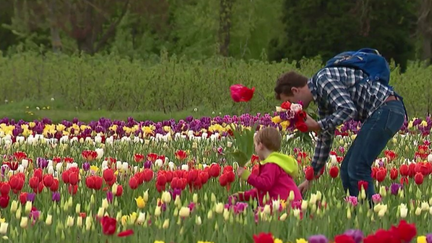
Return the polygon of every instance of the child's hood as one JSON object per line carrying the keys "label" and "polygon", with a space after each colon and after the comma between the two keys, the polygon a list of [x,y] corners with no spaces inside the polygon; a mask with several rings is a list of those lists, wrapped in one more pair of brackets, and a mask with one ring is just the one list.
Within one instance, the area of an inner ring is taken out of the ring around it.
{"label": "child's hood", "polygon": [[291,156],[276,152],[273,152],[264,160],[259,163],[263,165],[267,163],[274,163],[281,167],[282,169],[292,177],[295,178],[297,177],[299,173],[299,169],[298,162]]}

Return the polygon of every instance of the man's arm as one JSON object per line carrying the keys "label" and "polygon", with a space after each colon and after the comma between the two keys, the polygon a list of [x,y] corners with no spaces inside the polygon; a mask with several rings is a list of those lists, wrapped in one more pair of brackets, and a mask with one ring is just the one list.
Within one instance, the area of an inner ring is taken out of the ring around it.
{"label": "man's arm", "polygon": [[[345,84],[338,79],[339,73],[333,69],[325,69],[323,74],[322,74],[317,81],[317,91],[320,97],[326,98],[332,107],[334,111],[333,113],[319,120],[318,123],[322,131],[329,131],[333,136],[335,128],[351,118],[354,118],[357,114],[357,109],[354,104],[352,100],[350,95],[347,90]],[[330,138],[323,138],[322,141],[326,141]],[[354,75],[351,77],[347,77],[354,79],[357,78]]]}
{"label": "man's arm", "polygon": [[[332,129],[325,131],[321,132],[318,136],[314,154],[311,165],[314,169],[314,174],[317,175],[321,172],[320,171],[325,164],[329,156],[331,149],[334,137],[334,129]],[[318,108],[318,114],[321,120],[324,119],[330,115],[331,115],[331,111]]]}
{"label": "man's arm", "polygon": [[315,148],[315,152],[312,161],[311,166],[313,167],[315,176],[316,175],[318,175],[323,167],[325,165],[330,153],[334,137],[334,129],[332,132],[322,133],[318,134],[317,144]]}

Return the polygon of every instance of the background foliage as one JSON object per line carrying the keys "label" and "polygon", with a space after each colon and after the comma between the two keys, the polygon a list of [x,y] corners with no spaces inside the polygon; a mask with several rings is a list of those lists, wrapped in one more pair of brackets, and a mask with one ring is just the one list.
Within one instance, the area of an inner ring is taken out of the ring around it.
{"label": "background foliage", "polygon": [[[282,73],[291,69],[298,69],[306,75],[311,75],[322,66],[323,61],[338,52],[367,46],[376,48],[393,64],[392,84],[404,96],[410,115],[423,116],[430,111],[431,73],[430,66],[432,39],[431,16],[432,0],[384,0],[380,1],[360,0],[352,1],[292,0],[111,0],[3,0],[0,12],[0,45],[1,99],[10,106],[12,102],[25,104],[42,102],[55,98],[57,108],[70,110],[147,112],[156,111],[164,113],[183,111],[204,110],[208,113],[267,112],[274,109],[275,103],[272,92],[275,79]],[[257,87],[258,92],[253,102],[247,105],[234,105],[229,98],[228,87],[235,82]]]}

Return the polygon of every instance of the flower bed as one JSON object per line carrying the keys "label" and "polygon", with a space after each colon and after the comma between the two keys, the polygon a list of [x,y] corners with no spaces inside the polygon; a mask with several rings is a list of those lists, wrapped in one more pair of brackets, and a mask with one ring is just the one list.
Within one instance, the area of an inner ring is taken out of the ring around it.
{"label": "flower bed", "polygon": [[[372,211],[363,200],[363,194],[359,198],[345,197],[339,177],[340,163],[360,124],[349,122],[340,127],[325,173],[319,178],[301,204],[293,209],[285,201],[275,201],[263,208],[258,208],[255,202],[230,202],[228,197],[238,191],[243,191],[251,187],[240,182],[233,172],[237,164],[225,152],[234,145],[228,125],[236,123],[246,127],[257,121],[263,126],[279,126],[270,115],[245,115],[238,117],[188,118],[181,122],[169,121],[160,122],[114,121],[104,119],[86,124],[75,121],[65,121],[61,124],[52,124],[48,119],[32,122],[0,120],[0,152],[2,159],[0,193],[0,236],[6,242],[143,242],[215,242],[324,242],[328,241],[343,242],[386,242],[385,237],[391,236],[400,239],[417,238],[417,242],[431,242],[429,222],[432,212],[431,186],[432,160],[430,140],[431,119],[409,121],[398,135],[389,143],[384,153],[376,160],[372,171],[377,193],[373,198],[376,204]],[[308,166],[314,148],[284,134],[283,152],[294,156],[303,167],[304,172],[299,181],[308,176]]]}

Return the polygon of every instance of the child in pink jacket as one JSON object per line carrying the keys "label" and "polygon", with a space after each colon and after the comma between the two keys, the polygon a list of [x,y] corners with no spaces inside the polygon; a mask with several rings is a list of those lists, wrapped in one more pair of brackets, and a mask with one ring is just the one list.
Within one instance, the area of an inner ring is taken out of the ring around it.
{"label": "child in pink jacket", "polygon": [[[237,175],[239,176],[249,184],[255,188],[248,191],[235,194],[236,199],[240,201],[249,201],[251,198],[258,199],[259,206],[263,206],[266,204],[270,204],[275,200],[281,200],[295,202],[299,202],[302,200],[302,196],[294,180],[297,176],[299,172],[298,163],[294,158],[278,152],[280,150],[282,138],[278,130],[272,127],[269,127],[259,130],[254,139],[255,151],[260,160],[258,173],[252,173],[242,167],[238,168]],[[291,191],[292,193],[291,198],[289,198]]]}

